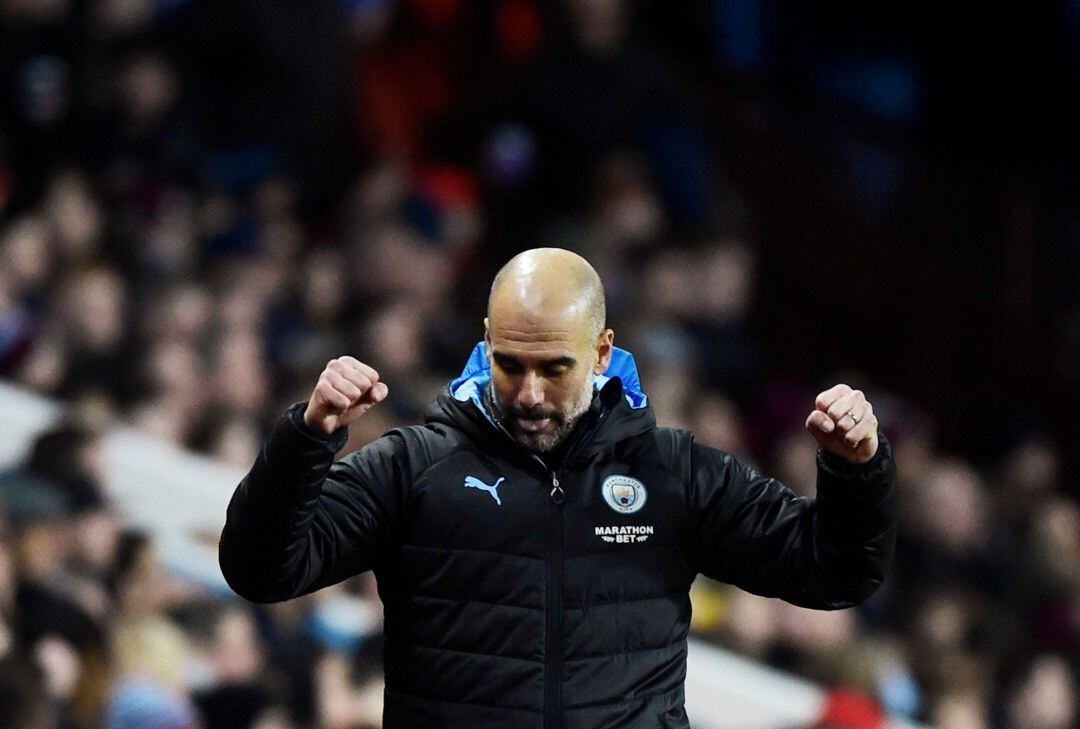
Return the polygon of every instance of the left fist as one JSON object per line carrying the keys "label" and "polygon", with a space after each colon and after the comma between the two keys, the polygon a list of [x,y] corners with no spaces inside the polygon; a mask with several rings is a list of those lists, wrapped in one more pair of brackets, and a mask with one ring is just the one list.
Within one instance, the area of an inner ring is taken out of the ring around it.
{"label": "left fist", "polygon": [[871,405],[860,390],[854,390],[845,384],[839,384],[817,395],[815,402],[815,409],[808,417],[805,424],[807,429],[825,450],[855,464],[866,463],[874,457],[878,448],[878,423]]}

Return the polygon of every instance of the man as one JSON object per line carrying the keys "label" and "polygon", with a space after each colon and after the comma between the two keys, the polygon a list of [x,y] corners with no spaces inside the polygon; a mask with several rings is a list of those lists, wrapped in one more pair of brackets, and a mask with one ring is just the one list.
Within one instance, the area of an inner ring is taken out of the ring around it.
{"label": "man", "polygon": [[895,539],[894,465],[870,404],[859,391],[840,384],[820,394],[805,424],[819,443],[817,501],[802,498],[724,453],[696,444],[689,433],[657,427],[629,355],[613,346],[600,279],[587,261],[565,250],[539,249],[519,254],[500,271],[492,285],[484,336],[462,374],[431,404],[425,425],[398,429],[334,464],[333,457],[346,440],[346,427],[390,394],[376,370],[348,356],[329,362],[308,402],[289,409],[232,499],[220,546],[222,571],[238,594],[258,602],[286,600],[372,568],[385,606],[385,727],[588,729],[676,729],[690,726],[683,707],[690,584],[698,573],[804,606],[827,609],[848,607],[868,597],[883,580]]}

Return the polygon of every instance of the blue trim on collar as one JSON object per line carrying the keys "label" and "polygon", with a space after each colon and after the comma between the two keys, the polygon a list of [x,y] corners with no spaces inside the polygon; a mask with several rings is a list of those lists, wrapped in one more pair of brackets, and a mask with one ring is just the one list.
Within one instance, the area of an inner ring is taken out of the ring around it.
{"label": "blue trim on collar", "polygon": [[[461,374],[450,383],[450,392],[455,399],[463,402],[472,400],[491,421],[491,417],[483,403],[483,391],[491,377],[490,365],[485,342],[481,341],[474,348]],[[647,396],[642,392],[639,375],[633,355],[627,351],[614,346],[610,364],[605,373],[595,378],[594,387],[599,390],[613,377],[617,377],[621,380],[625,396],[631,407],[637,409],[647,407]]]}

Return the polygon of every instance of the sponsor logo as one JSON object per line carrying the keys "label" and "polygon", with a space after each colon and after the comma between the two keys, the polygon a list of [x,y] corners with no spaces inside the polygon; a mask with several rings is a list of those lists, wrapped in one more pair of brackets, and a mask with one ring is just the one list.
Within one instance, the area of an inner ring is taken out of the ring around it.
{"label": "sponsor logo", "polygon": [[623,475],[612,475],[603,480],[601,490],[605,502],[616,512],[622,514],[632,514],[641,510],[645,505],[647,498],[647,492],[643,483],[639,480]]}
{"label": "sponsor logo", "polygon": [[497,492],[498,485],[505,480],[503,476],[496,480],[494,484],[489,485],[478,479],[471,476],[466,476],[464,483],[464,487],[479,489],[488,492],[499,506],[501,506],[501,500]]}
{"label": "sponsor logo", "polygon": [[624,525],[622,526],[601,526],[595,527],[595,534],[608,543],[639,543],[647,541],[654,533],[654,527],[650,525],[630,526]]}

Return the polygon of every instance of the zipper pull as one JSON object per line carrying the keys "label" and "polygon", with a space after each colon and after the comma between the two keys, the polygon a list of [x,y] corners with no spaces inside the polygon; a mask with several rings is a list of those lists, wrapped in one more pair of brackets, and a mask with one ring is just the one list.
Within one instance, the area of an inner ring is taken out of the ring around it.
{"label": "zipper pull", "polygon": [[552,481],[553,487],[550,493],[550,496],[553,502],[557,505],[561,505],[565,499],[565,494],[559,483],[557,476],[553,472],[552,477]]}

